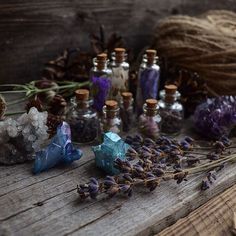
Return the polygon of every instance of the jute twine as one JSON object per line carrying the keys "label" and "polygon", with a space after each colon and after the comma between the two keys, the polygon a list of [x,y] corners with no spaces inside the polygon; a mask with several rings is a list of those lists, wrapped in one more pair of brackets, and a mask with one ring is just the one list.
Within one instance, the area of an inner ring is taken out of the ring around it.
{"label": "jute twine", "polygon": [[236,14],[229,11],[219,10],[221,11],[210,11],[198,17],[192,17],[179,15],[177,16],[172,16],[160,21],[156,29],[153,47],[158,50],[158,55],[164,58],[168,61],[181,68],[197,72],[206,82],[209,88],[220,95],[236,95]]}

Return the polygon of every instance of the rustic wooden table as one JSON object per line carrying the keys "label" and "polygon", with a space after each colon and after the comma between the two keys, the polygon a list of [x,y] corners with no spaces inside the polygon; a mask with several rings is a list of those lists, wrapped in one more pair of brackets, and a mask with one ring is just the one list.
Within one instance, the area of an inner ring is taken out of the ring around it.
{"label": "rustic wooden table", "polygon": [[87,182],[91,176],[104,177],[103,173],[95,167],[94,156],[89,146],[81,147],[84,152],[83,158],[69,166],[61,167],[57,167],[37,175],[32,175],[32,163],[28,163],[11,166],[0,166],[0,235],[93,235],[151,235],[157,233],[186,215],[219,193],[236,183],[236,174],[235,170],[236,164],[228,165],[223,171],[219,173],[218,179],[214,185],[210,190],[203,192],[199,191],[199,186],[204,175],[188,178],[188,181],[177,185],[174,181],[166,182],[151,193],[137,188],[132,198],[116,197],[113,199],[100,199],[96,201],[89,200],[85,202],[81,203],[76,192],[76,184]]}

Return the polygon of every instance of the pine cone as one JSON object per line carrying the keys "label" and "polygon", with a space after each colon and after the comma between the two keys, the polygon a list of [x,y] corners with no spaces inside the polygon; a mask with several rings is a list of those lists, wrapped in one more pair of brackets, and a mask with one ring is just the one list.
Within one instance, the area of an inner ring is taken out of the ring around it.
{"label": "pine cone", "polygon": [[58,126],[62,123],[63,119],[61,116],[57,116],[49,113],[48,116],[47,121],[48,131],[47,131],[49,135],[49,138],[52,138],[55,134]]}
{"label": "pine cone", "polygon": [[6,103],[3,97],[0,95],[0,120],[3,119],[6,109],[7,108]]}
{"label": "pine cone", "polygon": [[60,95],[55,95],[51,102],[50,102],[48,111],[50,111],[48,112],[54,115],[58,115],[60,116],[65,114],[65,112],[67,104],[66,100]]}
{"label": "pine cone", "polygon": [[29,110],[33,107],[36,107],[39,112],[42,112],[43,110],[43,106],[40,100],[36,95],[35,97],[29,100],[25,107],[25,108],[28,114]]}

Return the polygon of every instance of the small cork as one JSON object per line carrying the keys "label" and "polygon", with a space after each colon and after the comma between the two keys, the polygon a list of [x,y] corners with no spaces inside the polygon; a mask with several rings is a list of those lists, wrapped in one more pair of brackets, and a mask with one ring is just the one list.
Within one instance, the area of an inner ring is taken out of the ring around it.
{"label": "small cork", "polygon": [[114,49],[115,53],[115,58],[116,62],[121,63],[124,61],[125,55],[125,51],[127,51],[123,48],[116,48]]}
{"label": "small cork", "polygon": [[102,53],[97,55],[97,60],[100,61],[104,61],[104,63],[107,59],[107,54],[106,53]]}
{"label": "small cork", "polygon": [[75,91],[76,98],[79,100],[84,101],[89,99],[89,90],[83,89],[79,89]]}
{"label": "small cork", "polygon": [[148,108],[153,108],[151,109],[156,108],[156,106],[158,102],[156,99],[147,99],[146,102]]}
{"label": "small cork", "polygon": [[118,108],[118,103],[114,100],[107,100],[105,103],[107,110],[114,110]]}
{"label": "small cork", "polygon": [[124,92],[121,94],[123,98],[123,100],[128,100],[132,99],[133,96],[131,92]]}
{"label": "small cork", "polygon": [[166,94],[174,94],[177,90],[177,86],[173,84],[168,84],[170,85],[165,85],[165,88]]}

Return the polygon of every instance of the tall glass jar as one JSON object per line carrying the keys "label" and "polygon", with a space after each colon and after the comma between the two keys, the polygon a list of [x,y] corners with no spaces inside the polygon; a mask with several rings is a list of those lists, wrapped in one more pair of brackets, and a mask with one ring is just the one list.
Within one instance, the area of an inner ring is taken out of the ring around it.
{"label": "tall glass jar", "polygon": [[143,104],[145,103],[146,99],[157,99],[159,86],[160,74],[160,69],[159,65],[156,64],[158,58],[156,55],[156,50],[148,49],[150,50],[146,50],[146,54],[144,54],[142,63],[141,64],[139,69],[138,82],[136,98],[136,106],[138,115],[142,114],[143,108]]}
{"label": "tall glass jar", "polygon": [[98,55],[97,56],[93,61],[94,66],[91,70],[90,74],[91,84],[91,94],[94,100],[93,106],[99,113],[102,112],[102,111],[104,104],[110,93],[111,87],[111,76],[112,72],[111,71],[107,66],[108,62],[107,58],[107,54],[103,53]]}
{"label": "tall glass jar", "polygon": [[110,131],[118,134],[119,133],[121,132],[122,126],[122,122],[120,118],[119,113],[120,110],[116,101],[112,100],[108,100],[105,102],[105,106],[103,108],[103,115],[101,127],[102,127],[102,131],[105,133]]}
{"label": "tall glass jar", "polygon": [[184,115],[183,108],[182,104],[178,102],[179,97],[180,99],[180,94],[177,90],[177,87],[174,85],[166,85],[164,90],[160,91],[160,96],[161,100],[159,102],[160,113],[162,120],[161,128],[161,132],[164,134],[174,135],[178,134],[181,130],[183,125],[183,121]]}
{"label": "tall glass jar", "polygon": [[126,57],[126,52],[124,48],[115,48],[113,53],[112,54],[112,61],[111,65],[112,75],[112,86],[110,96],[111,94],[111,99],[118,101],[121,99],[121,93],[127,91],[128,91],[129,68],[129,64],[125,61]]}
{"label": "tall glass jar", "polygon": [[133,97],[132,93],[128,92],[124,92],[121,94],[122,98],[120,105],[120,115],[122,122],[123,131],[126,132],[130,131],[133,125],[134,128],[134,116],[133,101]]}
{"label": "tall glass jar", "polygon": [[99,138],[100,132],[100,123],[97,114],[95,110],[91,108],[92,102],[92,101],[89,97],[89,91],[85,89],[78,89],[75,93],[74,106],[68,111],[66,120],[70,126],[71,127],[72,141],[80,143],[91,143]]}
{"label": "tall glass jar", "polygon": [[141,115],[140,116],[138,122],[138,126],[140,133],[146,137],[152,138],[154,139],[158,137],[160,132],[160,126],[161,118],[158,113],[158,103],[156,99],[147,99],[146,102],[143,107],[144,113]]}

